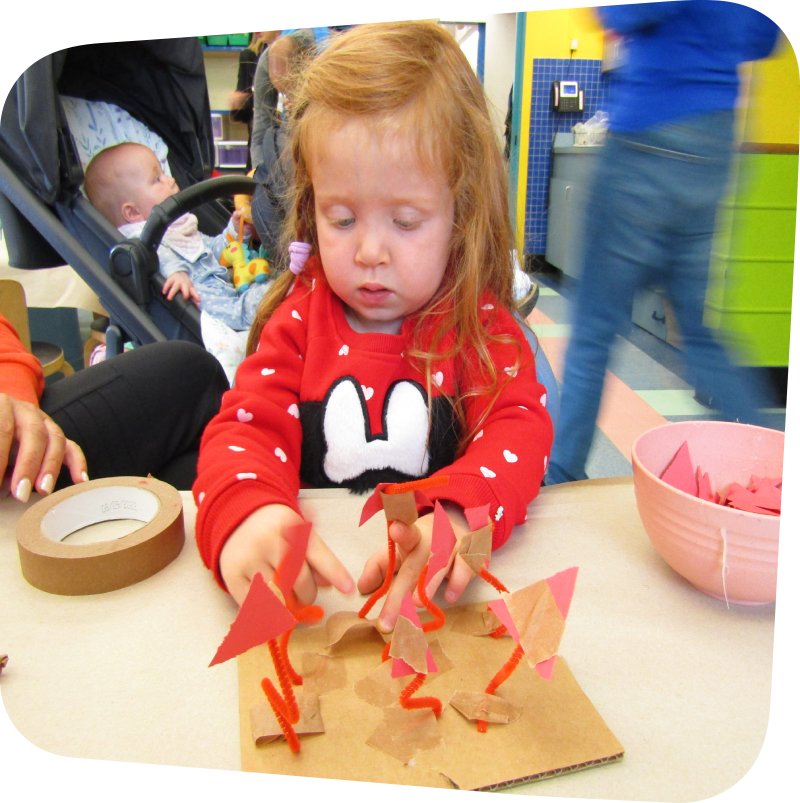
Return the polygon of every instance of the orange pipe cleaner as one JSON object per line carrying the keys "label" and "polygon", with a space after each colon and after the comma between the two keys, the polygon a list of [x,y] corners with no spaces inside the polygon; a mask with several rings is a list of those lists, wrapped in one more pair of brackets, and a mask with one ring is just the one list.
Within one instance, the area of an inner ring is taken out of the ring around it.
{"label": "orange pipe cleaner", "polygon": [[282,652],[278,644],[276,639],[270,639],[268,644],[272,658],[278,677],[285,702],[286,710],[286,719],[291,724],[296,724],[299,719],[299,710],[289,675],[283,660]]}
{"label": "orange pipe cleaner", "polygon": [[295,628],[291,628],[283,633],[280,638],[279,646],[283,663],[291,680],[294,685],[303,685],[303,679],[301,675],[297,673],[290,661],[288,653],[288,646],[289,640]]}
{"label": "orange pipe cleaner", "polygon": [[383,493],[388,494],[399,494],[432,487],[437,487],[448,483],[450,477],[444,476],[433,476],[403,483],[394,483],[389,485],[383,489]]}
{"label": "orange pipe cleaner", "polygon": [[[494,694],[498,687],[508,679],[515,669],[524,653],[521,646],[518,644],[508,660],[490,682],[485,690],[485,694]],[[487,721],[479,720],[477,724],[478,732],[485,733],[487,728]]]}
{"label": "orange pipe cleaner", "polygon": [[427,563],[418,579],[417,586],[418,595],[426,610],[434,616],[434,619],[421,625],[423,632],[428,633],[439,629],[445,625],[445,615],[441,609],[437,606],[428,598],[425,587],[427,577],[428,565]]}
{"label": "orange pipe cleaner", "polygon": [[481,578],[491,585],[498,591],[502,593],[508,593],[508,589],[493,575],[483,566],[479,575]]}
{"label": "orange pipe cleaner", "polygon": [[496,639],[502,637],[507,631],[506,626],[502,624],[489,634],[491,637]]}
{"label": "orange pipe cleaner", "polygon": [[262,689],[267,697],[286,740],[289,745],[292,752],[297,753],[300,749],[300,744],[296,733],[288,720],[285,702],[274,686],[269,678],[264,678],[261,682]]}
{"label": "orange pipe cleaner", "polygon": [[424,673],[418,673],[415,677],[402,691],[400,695],[400,703],[401,707],[408,710],[426,708],[431,708],[437,720],[441,715],[442,711],[442,705],[441,701],[434,697],[422,697],[412,699],[412,695],[422,686],[426,676]]}
{"label": "orange pipe cleaner", "polygon": [[390,658],[391,639],[390,641],[386,642],[385,646],[382,652],[381,660],[384,662]]}
{"label": "orange pipe cleaner", "polygon": [[395,545],[391,537],[387,535],[388,543],[388,562],[386,574],[382,585],[371,595],[357,615],[361,618],[365,618],[376,602],[388,592],[394,577],[394,573],[396,564],[396,552]]}

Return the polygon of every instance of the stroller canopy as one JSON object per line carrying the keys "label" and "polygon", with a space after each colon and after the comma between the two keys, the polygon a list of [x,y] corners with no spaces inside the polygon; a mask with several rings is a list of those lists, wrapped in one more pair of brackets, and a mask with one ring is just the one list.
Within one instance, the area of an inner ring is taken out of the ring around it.
{"label": "stroller canopy", "polygon": [[68,129],[58,94],[115,103],[163,138],[169,150],[169,164],[174,177],[182,189],[209,177],[213,167],[213,141],[204,64],[199,39],[191,38],[94,44],[71,48],[44,57],[26,70],[13,87],[4,105],[0,119],[0,156],[44,203],[50,205],[77,190],[84,176],[70,139],[63,135]]}

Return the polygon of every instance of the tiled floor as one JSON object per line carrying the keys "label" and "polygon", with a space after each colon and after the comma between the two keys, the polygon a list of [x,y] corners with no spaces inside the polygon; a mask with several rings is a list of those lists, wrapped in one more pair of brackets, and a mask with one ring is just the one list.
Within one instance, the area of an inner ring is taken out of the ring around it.
{"label": "tiled floor", "polygon": [[[693,388],[685,380],[685,367],[679,351],[632,323],[630,333],[618,338],[609,367],[594,441],[586,469],[590,478],[631,474],[630,456],[632,443],[643,431],[670,421],[713,418],[713,412],[695,401]],[[539,301],[528,319],[546,354],[560,383],[564,356],[569,336],[570,298],[575,286],[560,280],[560,273],[548,271],[533,275],[540,286]],[[776,406],[768,409],[770,425],[783,431],[785,420],[785,400],[778,388],[771,393]]]}

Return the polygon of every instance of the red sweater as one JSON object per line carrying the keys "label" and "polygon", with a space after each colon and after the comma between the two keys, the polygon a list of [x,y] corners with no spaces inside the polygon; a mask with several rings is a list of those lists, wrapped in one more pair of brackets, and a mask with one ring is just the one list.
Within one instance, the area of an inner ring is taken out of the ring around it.
{"label": "red sweater", "polygon": [[44,379],[40,362],[25,349],[15,329],[4,317],[0,314],[0,391],[20,400],[37,405],[44,388]]}
{"label": "red sweater", "polygon": [[[209,424],[202,439],[197,480],[193,489],[198,508],[196,531],[201,557],[222,584],[218,569],[219,554],[229,534],[250,514],[266,504],[279,503],[298,510],[297,494],[301,484],[314,487],[345,487],[363,491],[381,482],[405,481],[439,472],[449,476],[449,484],[430,490],[430,499],[447,499],[465,508],[489,504],[494,523],[493,548],[506,542],[514,525],[526,520],[526,507],[539,491],[553,437],[544,387],[537,382],[533,355],[518,325],[505,309],[495,308],[489,297],[481,299],[484,324],[492,334],[510,333],[522,347],[521,369],[503,374],[502,389],[481,429],[461,457],[455,458],[459,434],[447,396],[453,394],[454,378],[460,380],[476,360],[469,354],[434,363],[430,416],[426,396],[426,379],[404,356],[415,320],[407,319],[398,335],[355,333],[346,320],[342,303],[332,292],[313,257],[305,268],[314,277],[313,290],[299,280],[262,331],[258,350],[239,366],[235,387],[224,395],[220,412]],[[519,352],[516,344],[493,344],[489,348],[499,372],[516,364]],[[490,402],[485,395],[466,400],[466,417],[470,429]]]}

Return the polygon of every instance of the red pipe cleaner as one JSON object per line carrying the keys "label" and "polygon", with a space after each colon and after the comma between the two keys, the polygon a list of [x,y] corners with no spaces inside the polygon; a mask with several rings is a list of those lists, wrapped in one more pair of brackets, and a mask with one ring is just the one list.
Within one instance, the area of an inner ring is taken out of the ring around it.
{"label": "red pipe cleaner", "polygon": [[479,575],[481,578],[491,585],[498,591],[502,593],[508,593],[508,589],[493,575],[483,566]]}
{"label": "red pipe cleaner", "polygon": [[299,710],[290,679],[289,674],[284,664],[281,650],[276,639],[270,639],[268,643],[274,666],[277,673],[286,707],[286,719],[291,724],[296,724],[299,719]]}
{"label": "red pipe cleaner", "polygon": [[267,697],[286,740],[289,745],[292,752],[297,753],[300,749],[300,743],[296,733],[288,720],[288,712],[286,708],[285,702],[268,677],[261,680],[262,689]]}
{"label": "red pipe cleaner", "polygon": [[412,699],[412,695],[422,686],[426,676],[424,673],[417,673],[415,677],[402,691],[400,695],[400,706],[408,710],[426,708],[431,708],[437,720],[441,715],[442,711],[442,705],[441,701],[434,697],[422,697]]}
{"label": "red pipe cleaner", "polygon": [[388,562],[386,574],[382,584],[369,598],[358,613],[359,618],[365,618],[376,602],[386,594],[387,594],[393,580],[396,563],[396,551],[394,541],[387,534],[388,542]]}
{"label": "red pipe cleaner", "polygon": [[[524,653],[521,646],[517,645],[507,662],[504,664],[485,689],[485,693],[493,695],[499,686],[508,679],[515,669]],[[479,720],[477,724],[478,732],[485,733],[487,728],[487,721]]]}

